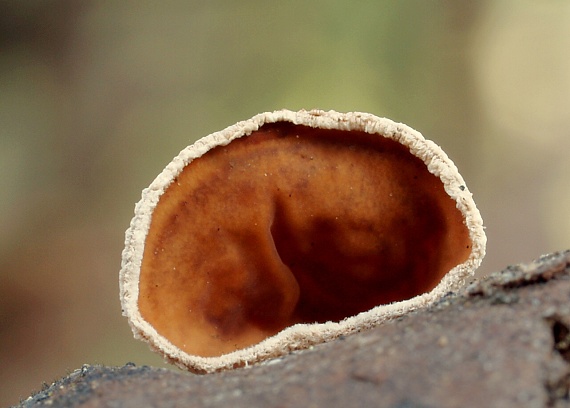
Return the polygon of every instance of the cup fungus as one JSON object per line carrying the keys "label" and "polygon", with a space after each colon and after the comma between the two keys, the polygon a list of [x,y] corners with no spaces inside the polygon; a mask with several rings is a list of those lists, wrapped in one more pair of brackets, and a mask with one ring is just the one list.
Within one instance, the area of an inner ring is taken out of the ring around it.
{"label": "cup fungus", "polygon": [[121,303],[134,333],[171,362],[195,372],[206,373],[255,363],[373,326],[416,309],[427,306],[457,286],[478,267],[484,255],[486,240],[480,215],[455,165],[438,146],[407,126],[364,113],[283,110],[261,114],[203,138],[182,151],[143,192],[127,234],[120,277]]}

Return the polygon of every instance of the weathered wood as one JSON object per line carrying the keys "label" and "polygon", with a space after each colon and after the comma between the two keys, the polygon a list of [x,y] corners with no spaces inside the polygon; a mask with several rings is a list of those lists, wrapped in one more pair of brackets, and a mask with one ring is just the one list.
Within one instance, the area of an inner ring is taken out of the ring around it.
{"label": "weathered wood", "polygon": [[431,308],[386,323],[382,326],[252,367],[203,376],[142,366],[107,367],[86,365],[22,402],[20,406],[96,407],[107,406],[137,407],[144,406],[170,407],[181,406],[212,407],[378,407],[558,407],[567,406],[570,377],[570,251],[543,256],[533,263],[514,266],[467,286],[459,293],[448,295]]}

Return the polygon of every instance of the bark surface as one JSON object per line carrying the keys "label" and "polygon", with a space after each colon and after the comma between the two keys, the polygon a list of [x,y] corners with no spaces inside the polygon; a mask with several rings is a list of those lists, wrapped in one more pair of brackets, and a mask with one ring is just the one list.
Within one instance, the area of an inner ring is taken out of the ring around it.
{"label": "bark surface", "polygon": [[168,407],[188,406],[205,407],[399,407],[561,407],[570,406],[568,393],[570,380],[570,250],[544,256],[531,263],[512,266],[466,286],[460,292],[449,294],[432,307],[386,323],[374,329],[349,336],[252,367],[203,376],[131,364],[121,367],[111,367],[86,365],[22,402],[21,407],[51,406],[66,407],[136,407],[145,406]]}

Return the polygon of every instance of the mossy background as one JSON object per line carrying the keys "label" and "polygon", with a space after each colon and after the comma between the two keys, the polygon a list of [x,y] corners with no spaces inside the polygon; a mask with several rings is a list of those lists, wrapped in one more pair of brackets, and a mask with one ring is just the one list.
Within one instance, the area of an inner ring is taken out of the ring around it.
{"label": "mossy background", "polygon": [[0,1],[0,406],[9,405],[85,363],[122,365],[128,362],[165,366],[143,343],[134,340],[118,303],[118,273],[124,236],[140,193],[180,150],[198,138],[260,112],[282,108],[315,108],[369,112],[408,124],[442,146],[459,167],[484,217],[489,240],[488,253],[479,275],[556,250],[570,248],[570,51],[570,2],[513,0],[465,2],[451,1],[236,1],[52,1]]}

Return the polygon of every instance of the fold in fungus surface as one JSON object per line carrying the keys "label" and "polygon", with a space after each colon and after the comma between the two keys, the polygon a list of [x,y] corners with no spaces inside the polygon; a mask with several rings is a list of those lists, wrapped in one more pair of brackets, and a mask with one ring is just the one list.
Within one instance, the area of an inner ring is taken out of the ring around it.
{"label": "fold in fungus surface", "polygon": [[314,129],[283,122],[264,125],[252,134],[234,140],[226,146],[218,146],[188,164],[162,195],[154,211],[145,246],[140,274],[138,305],[141,315],[163,336],[187,353],[205,357],[222,355],[257,343],[296,323],[338,321],[378,305],[407,299],[431,290],[448,271],[468,258],[471,242],[462,215],[438,178],[427,171],[425,164],[397,142],[378,135],[352,131]]}

